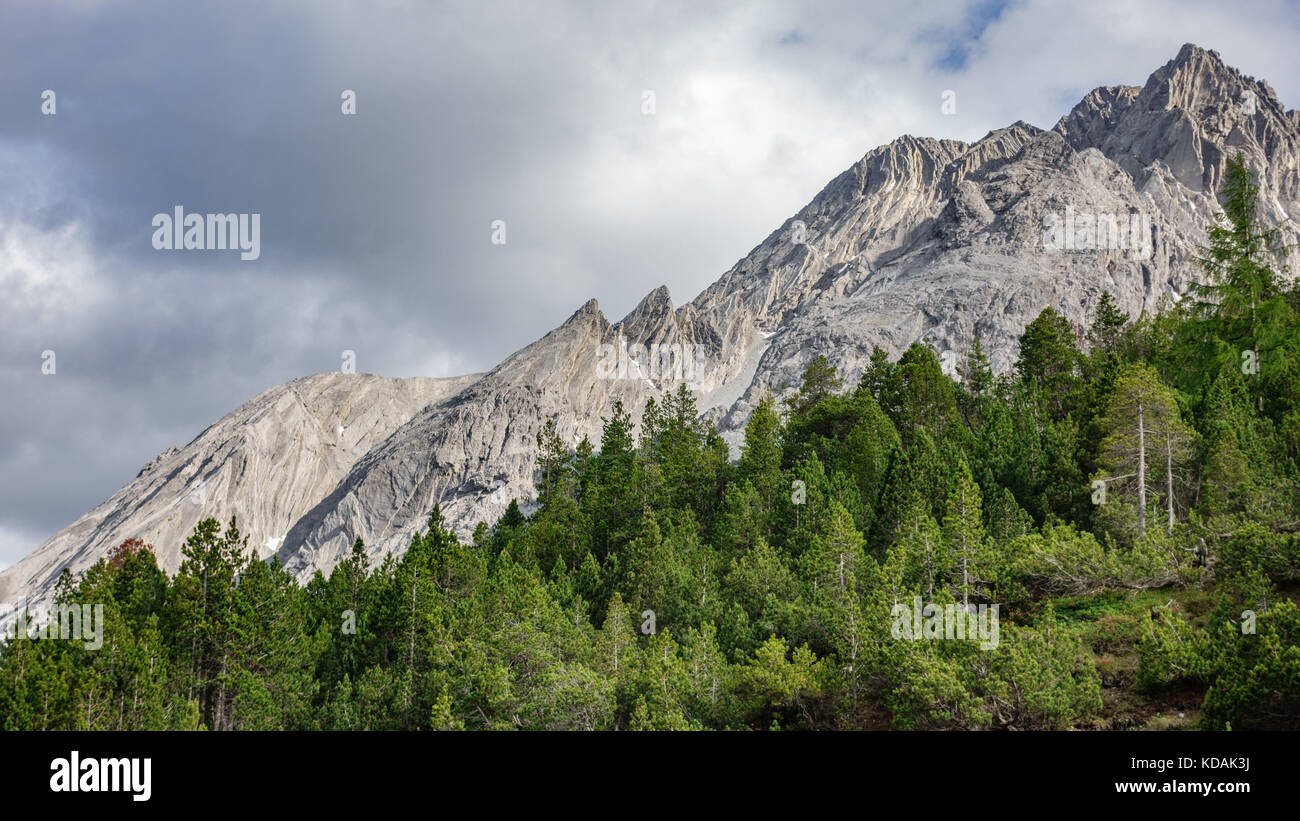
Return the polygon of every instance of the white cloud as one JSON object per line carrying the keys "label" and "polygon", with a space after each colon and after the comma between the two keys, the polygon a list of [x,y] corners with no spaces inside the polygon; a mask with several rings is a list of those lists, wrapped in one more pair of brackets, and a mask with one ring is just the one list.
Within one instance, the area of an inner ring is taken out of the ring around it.
{"label": "white cloud", "polygon": [[51,328],[104,305],[106,294],[103,282],[96,277],[94,251],[83,224],[77,221],[46,229],[21,221],[7,222],[0,218],[0,289],[7,297],[0,305],[0,323],[10,330],[21,327],[33,330],[42,326]]}

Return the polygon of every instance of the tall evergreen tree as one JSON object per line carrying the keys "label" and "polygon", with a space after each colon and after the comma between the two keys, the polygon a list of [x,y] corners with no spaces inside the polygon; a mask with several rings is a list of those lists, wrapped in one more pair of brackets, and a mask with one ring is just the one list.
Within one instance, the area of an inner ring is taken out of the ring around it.
{"label": "tall evergreen tree", "polygon": [[1148,365],[1135,365],[1129,367],[1119,378],[1106,412],[1104,427],[1108,434],[1102,445],[1100,462],[1104,471],[1098,478],[1105,483],[1105,504],[1114,506],[1122,497],[1131,499],[1136,535],[1139,539],[1145,534],[1151,501],[1163,492],[1156,479],[1164,474],[1168,528],[1172,529],[1176,505],[1174,468],[1181,468],[1188,456],[1193,433],[1180,418],[1177,402],[1173,392],[1162,384],[1157,373]]}

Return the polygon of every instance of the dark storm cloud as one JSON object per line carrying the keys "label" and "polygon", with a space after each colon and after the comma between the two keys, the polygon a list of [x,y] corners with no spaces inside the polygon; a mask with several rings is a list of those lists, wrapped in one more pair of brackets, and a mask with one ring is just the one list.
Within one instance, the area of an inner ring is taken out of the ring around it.
{"label": "dark storm cloud", "polygon": [[[971,139],[1022,117],[1047,128],[1062,112],[1058,99],[1103,82],[1139,83],[1188,39],[1223,51],[1227,60],[1272,81],[1285,101],[1295,104],[1294,13],[1282,4],[1240,21],[1211,4],[1144,11],[1131,30],[1104,24],[1127,7],[1119,0],[1081,8],[1019,3],[523,3],[6,3],[0,33],[0,377],[6,399],[0,420],[0,564],[10,563],[115,491],[158,451],[187,442],[210,423],[268,387],[295,377],[338,368],[342,349],[356,350],[358,369],[393,376],[445,376],[485,369],[545,333],[593,295],[615,320],[651,289],[667,283],[678,305],[698,292],[865,151],[904,132]],[[261,257],[241,263],[237,252],[154,251],[151,217],[181,204],[190,213],[260,213]],[[940,93],[958,92],[958,117],[940,114]],[[56,91],[57,115],[41,116],[40,94]],[[357,115],[339,111],[344,89],[356,92]],[[491,223],[506,221],[507,244],[491,244]],[[57,354],[57,374],[41,375],[44,350]]]}

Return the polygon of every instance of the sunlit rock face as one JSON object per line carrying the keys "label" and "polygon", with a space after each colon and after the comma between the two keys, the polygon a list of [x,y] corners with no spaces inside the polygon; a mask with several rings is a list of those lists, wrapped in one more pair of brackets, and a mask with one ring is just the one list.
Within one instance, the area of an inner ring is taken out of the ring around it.
{"label": "sunlit rock face", "polygon": [[275,554],[294,523],[334,489],[360,457],[384,441],[425,406],[458,391],[477,377],[449,379],[391,379],[372,375],[332,373],[298,379],[266,391],[210,426],[184,447],[169,449],[145,465],[133,481],[0,575],[0,620],[13,621],[15,607],[26,601],[35,610],[42,610],[63,567],[80,575],[115,546],[134,536],[152,545],[162,569],[173,574],[181,564],[181,547],[199,520],[212,516],[225,523],[233,515],[259,557]]}

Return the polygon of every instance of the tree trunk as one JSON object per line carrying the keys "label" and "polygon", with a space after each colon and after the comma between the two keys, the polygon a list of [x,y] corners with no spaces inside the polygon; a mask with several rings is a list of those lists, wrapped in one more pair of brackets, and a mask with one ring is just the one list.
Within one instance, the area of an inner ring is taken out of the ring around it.
{"label": "tree trunk", "polygon": [[969,594],[968,567],[967,554],[963,549],[962,566],[963,590],[963,609],[969,612]]}
{"label": "tree trunk", "polygon": [[412,574],[411,613],[410,617],[408,661],[408,669],[413,671],[415,635],[416,595],[416,586],[418,574],[418,568],[412,567]]}
{"label": "tree trunk", "polygon": [[1175,511],[1172,466],[1172,458],[1170,437],[1170,433],[1166,431],[1165,438],[1166,460],[1166,476],[1167,510],[1168,519],[1167,530],[1171,533],[1175,523]]}
{"label": "tree trunk", "polygon": [[1138,403],[1138,442],[1139,446],[1137,480],[1138,484],[1138,535],[1140,539],[1144,534],[1146,525],[1146,487],[1145,438],[1144,415],[1141,403]]}

